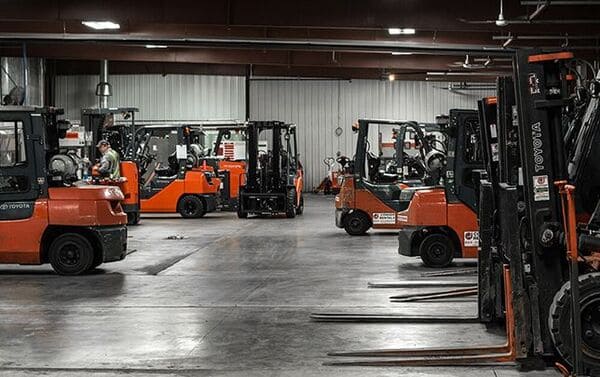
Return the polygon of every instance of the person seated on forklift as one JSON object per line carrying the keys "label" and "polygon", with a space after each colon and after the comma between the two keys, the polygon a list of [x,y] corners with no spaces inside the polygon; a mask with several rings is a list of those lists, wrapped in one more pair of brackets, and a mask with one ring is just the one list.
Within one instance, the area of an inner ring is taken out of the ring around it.
{"label": "person seated on forklift", "polygon": [[95,169],[101,177],[104,177],[113,180],[117,180],[121,177],[120,174],[120,159],[119,155],[116,151],[111,148],[110,143],[106,140],[100,140],[96,146],[102,155],[100,162],[96,165]]}

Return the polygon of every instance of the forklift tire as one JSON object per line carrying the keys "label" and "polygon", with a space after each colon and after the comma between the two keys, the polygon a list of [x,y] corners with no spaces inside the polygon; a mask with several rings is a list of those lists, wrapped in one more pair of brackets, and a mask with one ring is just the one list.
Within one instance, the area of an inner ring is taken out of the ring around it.
{"label": "forklift tire", "polygon": [[440,268],[447,267],[453,260],[455,250],[453,242],[447,235],[438,233],[427,235],[423,240],[419,248],[420,257],[425,266],[433,268]]}
{"label": "forklift tire", "polygon": [[295,189],[289,189],[287,193],[286,213],[286,217],[289,218],[295,218],[296,214],[296,193]]}
{"label": "forklift tire", "polygon": [[140,213],[138,212],[128,212],[127,215],[127,225],[138,225],[140,220]]}
{"label": "forklift tire", "polygon": [[248,213],[242,211],[241,208],[238,207],[237,214],[238,218],[242,219],[246,219],[248,217]]}
{"label": "forklift tire", "polygon": [[344,219],[344,228],[346,232],[350,235],[354,236],[365,235],[371,226],[370,218],[363,212],[359,211],[354,211],[354,212],[347,214]]}
{"label": "forklift tire", "polygon": [[304,206],[304,198],[302,194],[301,193],[300,201],[298,207],[296,209],[296,215],[301,215],[303,214]]}
{"label": "forklift tire", "polygon": [[48,253],[48,258],[51,265],[58,274],[68,276],[79,275],[91,269],[94,262],[94,250],[88,239],[81,235],[76,233],[64,233],[56,238],[51,244]]}
{"label": "forklift tire", "polygon": [[[600,273],[595,272],[579,276],[580,312],[581,312],[582,346],[583,363],[586,375],[597,375],[600,371],[600,329],[598,325],[600,318]],[[548,324],[554,346],[564,361],[571,365],[573,361],[572,348],[571,292],[570,282],[566,282],[556,294],[550,308],[548,319]]]}
{"label": "forklift tire", "polygon": [[179,200],[178,207],[178,211],[183,218],[198,218],[204,216],[206,212],[204,203],[202,199],[197,196],[193,195],[185,195]]}

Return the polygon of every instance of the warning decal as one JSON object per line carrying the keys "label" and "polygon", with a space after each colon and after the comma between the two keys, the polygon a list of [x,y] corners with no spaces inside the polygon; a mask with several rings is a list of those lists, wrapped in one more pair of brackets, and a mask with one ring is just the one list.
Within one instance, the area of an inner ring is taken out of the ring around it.
{"label": "warning decal", "polygon": [[478,247],[479,245],[479,232],[477,231],[465,231],[464,234],[464,246],[467,247]]}
{"label": "warning decal", "polygon": [[547,175],[541,175],[537,176],[532,176],[533,181],[533,185],[534,201],[546,201],[550,199],[549,183]]}
{"label": "warning decal", "polygon": [[408,216],[406,215],[401,215],[399,212],[397,215],[397,221],[400,222],[408,222]]}
{"label": "warning decal", "polygon": [[372,220],[373,224],[395,224],[396,222],[396,213],[391,212],[393,213],[373,213],[372,216]]}

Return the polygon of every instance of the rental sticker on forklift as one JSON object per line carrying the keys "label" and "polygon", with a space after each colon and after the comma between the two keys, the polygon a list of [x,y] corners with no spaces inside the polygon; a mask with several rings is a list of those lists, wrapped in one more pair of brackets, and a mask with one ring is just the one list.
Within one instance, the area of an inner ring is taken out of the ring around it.
{"label": "rental sticker on forklift", "polygon": [[372,223],[375,224],[395,224],[396,222],[396,213],[373,213],[372,216]]}
{"label": "rental sticker on forklift", "polygon": [[465,231],[464,234],[464,246],[467,247],[478,247],[479,245],[479,232],[477,231]]}
{"label": "rental sticker on forklift", "polygon": [[549,186],[548,175],[541,175],[537,176],[532,176],[533,181],[534,201],[548,201],[550,198],[550,193]]}

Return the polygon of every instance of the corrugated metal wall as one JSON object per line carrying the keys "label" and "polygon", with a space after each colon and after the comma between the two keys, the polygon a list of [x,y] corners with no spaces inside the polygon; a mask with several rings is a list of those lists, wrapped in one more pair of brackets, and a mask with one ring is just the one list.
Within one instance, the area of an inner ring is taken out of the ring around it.
{"label": "corrugated metal wall", "polygon": [[[408,119],[431,123],[438,114],[447,113],[450,108],[476,108],[476,100],[493,93],[485,90],[461,92],[450,92],[441,88],[448,88],[448,83],[401,81],[354,80],[350,81],[324,80],[252,80],[250,86],[250,118],[258,120],[279,120],[297,123],[299,130],[299,150],[306,173],[306,189],[311,190],[326,175],[326,168],[322,161],[326,156],[334,156],[338,151],[348,156],[354,155],[354,135],[350,129],[352,123],[361,117],[370,118]],[[108,100],[111,106],[136,106],[140,108],[139,120],[245,119],[245,79],[241,77],[190,75],[110,75],[110,81],[113,87],[113,96]],[[56,95],[57,105],[65,108],[69,119],[80,119],[80,108],[97,106],[97,98],[94,93],[99,76],[57,76]],[[335,130],[339,125],[344,133],[338,138],[335,134]]]}
{"label": "corrugated metal wall", "polygon": [[[343,155],[354,156],[355,136],[351,130],[351,124],[360,118],[376,118],[414,120],[422,122],[433,122],[436,115],[445,114],[452,108],[477,109],[477,100],[485,96],[493,95],[493,91],[483,90],[459,92],[451,92],[441,88],[448,88],[448,83],[433,82],[357,80],[347,81],[303,80],[252,80],[250,86],[250,114],[252,119],[263,120],[280,120],[296,123],[299,131],[299,150],[306,174],[305,187],[310,191],[326,175],[327,169],[322,160],[328,156],[334,156],[339,150]],[[337,137],[334,130],[339,126],[343,129],[342,135]]]}
{"label": "corrugated metal wall", "polygon": [[[170,74],[165,76],[157,75],[135,74],[137,75],[116,75],[108,77],[114,93],[109,99],[109,106],[137,106],[140,110],[139,119],[148,120],[189,120],[212,119],[245,119],[245,77],[231,76],[185,75]],[[79,120],[81,108],[88,107],[97,107],[98,99],[95,95],[95,87],[99,80],[97,75],[74,75],[72,76],[58,76],[56,83],[56,105],[65,108],[68,119]]]}

